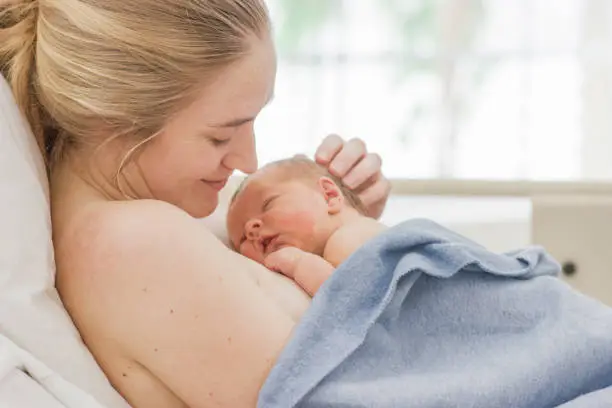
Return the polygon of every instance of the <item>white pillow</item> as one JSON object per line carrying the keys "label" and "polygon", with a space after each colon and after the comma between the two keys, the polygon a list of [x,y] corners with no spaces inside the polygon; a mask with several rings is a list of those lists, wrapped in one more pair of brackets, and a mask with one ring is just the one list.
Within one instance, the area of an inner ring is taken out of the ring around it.
{"label": "white pillow", "polygon": [[0,74],[0,332],[20,347],[28,351],[65,379],[95,397],[100,403],[109,407],[129,407],[112,387],[85,346],[63,306],[55,289],[54,278],[55,269],[51,237],[49,202],[47,179],[41,156],[30,130],[16,106],[9,88],[4,78]]}

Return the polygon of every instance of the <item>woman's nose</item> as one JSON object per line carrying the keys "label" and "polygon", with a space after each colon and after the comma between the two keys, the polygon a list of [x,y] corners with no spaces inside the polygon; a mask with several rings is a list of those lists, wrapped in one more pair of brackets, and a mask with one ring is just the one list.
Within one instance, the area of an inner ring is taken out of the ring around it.
{"label": "woman's nose", "polygon": [[256,156],[255,137],[252,127],[244,132],[240,137],[235,138],[235,144],[225,158],[224,163],[225,167],[238,170],[246,174],[252,174],[258,169],[258,161]]}
{"label": "woman's nose", "polygon": [[247,222],[245,229],[246,229],[246,235],[247,239],[251,240],[255,240],[259,238],[259,236],[260,230],[262,226],[262,222],[260,220],[256,219],[252,219]]}

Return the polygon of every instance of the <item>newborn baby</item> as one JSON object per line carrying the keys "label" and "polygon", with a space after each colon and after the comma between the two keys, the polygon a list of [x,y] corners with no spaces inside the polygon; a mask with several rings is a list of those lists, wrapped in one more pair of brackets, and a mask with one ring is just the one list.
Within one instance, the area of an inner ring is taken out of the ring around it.
{"label": "newborn baby", "polygon": [[302,155],[269,164],[244,180],[232,198],[227,217],[227,229],[231,245],[235,250],[272,270],[283,274],[293,280],[312,296],[340,263],[367,241],[385,228],[382,224],[366,216],[364,207],[357,196],[324,168]]}

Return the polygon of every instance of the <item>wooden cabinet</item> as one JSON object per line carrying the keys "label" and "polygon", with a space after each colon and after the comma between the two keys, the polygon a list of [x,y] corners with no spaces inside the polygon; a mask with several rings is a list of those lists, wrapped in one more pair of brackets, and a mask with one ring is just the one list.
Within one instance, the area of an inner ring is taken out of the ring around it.
{"label": "wooden cabinet", "polygon": [[545,247],[564,267],[563,279],[582,292],[612,306],[612,197],[598,196],[538,196],[532,198],[532,242]]}

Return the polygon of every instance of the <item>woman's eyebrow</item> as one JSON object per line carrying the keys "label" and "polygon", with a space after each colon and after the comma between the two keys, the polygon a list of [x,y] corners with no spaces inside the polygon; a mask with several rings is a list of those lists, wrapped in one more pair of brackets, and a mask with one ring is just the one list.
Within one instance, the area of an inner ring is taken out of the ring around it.
{"label": "woman's eyebrow", "polygon": [[[210,127],[219,128],[225,128],[238,127],[247,123],[254,121],[256,118],[256,116],[249,116],[251,117],[236,118],[220,124],[213,125]],[[266,102],[264,106],[267,106],[274,98],[274,94],[271,94]]]}
{"label": "woman's eyebrow", "polygon": [[239,118],[231,120],[230,121],[219,124],[213,125],[210,127],[221,128],[225,128],[238,127],[247,123],[251,122],[255,120],[255,117],[249,117],[245,118]]}

